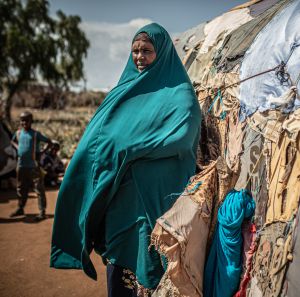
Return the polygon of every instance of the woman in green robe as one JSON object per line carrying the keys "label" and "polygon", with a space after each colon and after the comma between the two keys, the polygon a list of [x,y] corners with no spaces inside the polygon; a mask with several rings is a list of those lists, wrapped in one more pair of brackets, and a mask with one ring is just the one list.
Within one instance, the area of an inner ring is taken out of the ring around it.
{"label": "woman in green robe", "polygon": [[68,168],[61,186],[56,207],[52,241],[51,266],[57,268],[74,268],[83,269],[88,276],[96,279],[96,272],[89,256],[93,249],[108,263],[108,289],[110,297],[121,296],[136,296],[120,293],[114,271],[120,272],[120,269],[133,273],[138,287],[151,291],[157,286],[164,271],[159,254],[150,247],[150,235],[156,220],[172,206],[196,169],[196,149],[199,141],[200,109],[192,85],[178,56],[168,33],[160,25],[153,23],[142,28],[137,32],[133,40],[131,54],[117,86],[111,91],[98,109],[88,125]]}

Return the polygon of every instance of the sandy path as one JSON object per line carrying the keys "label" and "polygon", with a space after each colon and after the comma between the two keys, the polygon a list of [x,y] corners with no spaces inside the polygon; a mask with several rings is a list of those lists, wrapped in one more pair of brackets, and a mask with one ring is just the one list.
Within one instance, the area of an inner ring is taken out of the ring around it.
{"label": "sandy path", "polygon": [[10,219],[9,215],[17,206],[16,194],[14,192],[0,191],[0,283],[0,297],[63,297],[76,296],[85,297],[102,297],[106,296],[106,286],[105,269],[99,257],[95,255],[92,256],[93,262],[96,268],[98,276],[98,281],[96,282],[87,277],[81,270],[58,270],[49,268],[49,261],[50,245],[54,211],[57,195],[57,191],[53,190],[47,191],[47,201],[48,205],[47,210],[48,218],[40,222],[35,222],[34,217],[38,212],[37,201],[33,193],[29,198],[25,209],[26,216]]}

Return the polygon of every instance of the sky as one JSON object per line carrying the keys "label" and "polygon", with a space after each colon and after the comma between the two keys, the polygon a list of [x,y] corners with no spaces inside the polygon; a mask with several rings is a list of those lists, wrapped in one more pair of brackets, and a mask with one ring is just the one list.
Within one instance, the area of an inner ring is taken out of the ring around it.
{"label": "sky", "polygon": [[143,26],[152,22],[156,22],[162,25],[169,33],[173,37],[177,36],[181,33],[199,24],[212,19],[217,16],[242,3],[247,2],[243,0],[133,0],[50,0],[50,12],[53,17],[58,9],[69,15],[79,15],[82,20],[81,26],[90,42],[90,47],[88,52],[88,56],[84,64],[87,83],[86,88],[93,90],[108,90],[115,86],[124,68],[129,56],[130,52],[131,41],[136,31]]}

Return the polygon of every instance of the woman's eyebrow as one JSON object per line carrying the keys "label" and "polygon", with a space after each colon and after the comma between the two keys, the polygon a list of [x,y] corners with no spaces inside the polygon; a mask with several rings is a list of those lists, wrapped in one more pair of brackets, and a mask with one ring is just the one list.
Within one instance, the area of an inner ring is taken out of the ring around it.
{"label": "woman's eyebrow", "polygon": [[145,50],[154,50],[150,47],[146,46],[141,46],[140,48],[136,47],[132,47],[131,49],[132,51],[135,50],[140,50],[138,49]]}
{"label": "woman's eyebrow", "polygon": [[151,46],[147,45],[143,45],[142,44],[141,49],[152,49]]}

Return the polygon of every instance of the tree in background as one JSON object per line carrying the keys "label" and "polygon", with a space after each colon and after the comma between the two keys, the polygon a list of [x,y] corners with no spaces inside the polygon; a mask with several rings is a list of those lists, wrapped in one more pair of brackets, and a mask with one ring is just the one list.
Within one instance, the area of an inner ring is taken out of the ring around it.
{"label": "tree in background", "polygon": [[1,113],[3,119],[10,122],[10,111],[12,103],[12,97],[21,85],[30,81],[35,81],[42,80],[47,82],[51,85],[65,89],[71,84],[84,78],[83,65],[83,60],[87,55],[87,51],[89,46],[89,42],[86,38],[84,33],[79,27],[81,20],[79,16],[65,15],[62,11],[58,11],[56,18],[52,18],[49,14],[49,2],[46,0],[0,0],[0,75]]}

